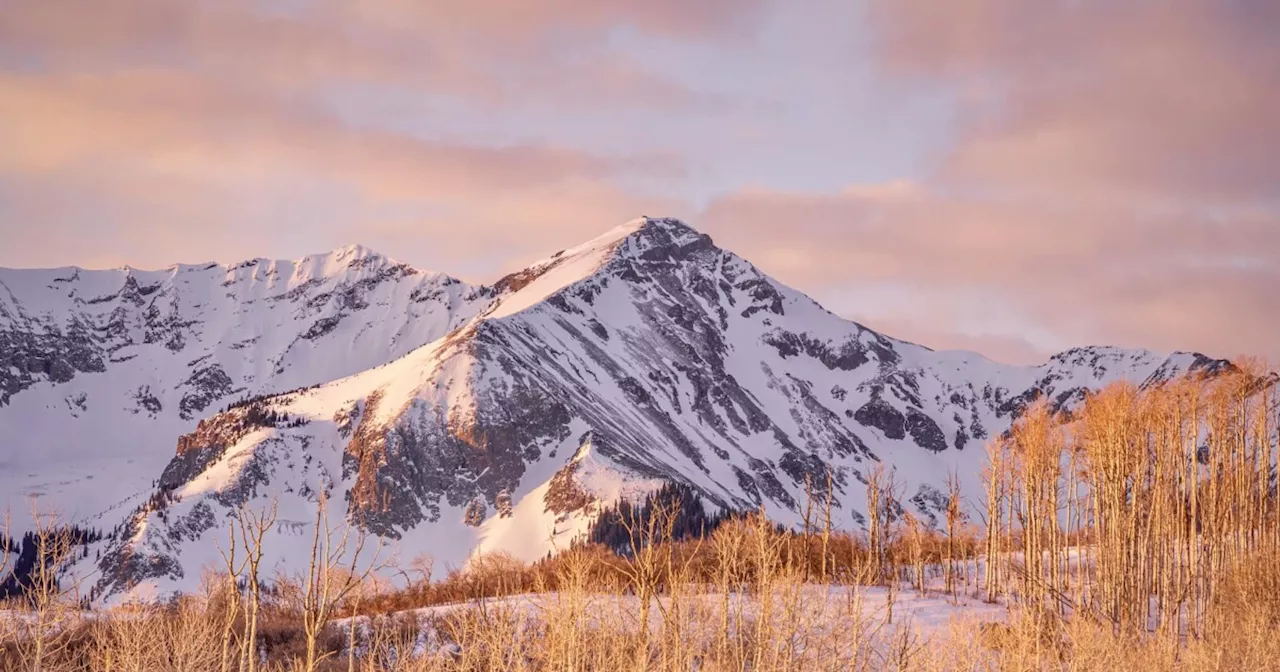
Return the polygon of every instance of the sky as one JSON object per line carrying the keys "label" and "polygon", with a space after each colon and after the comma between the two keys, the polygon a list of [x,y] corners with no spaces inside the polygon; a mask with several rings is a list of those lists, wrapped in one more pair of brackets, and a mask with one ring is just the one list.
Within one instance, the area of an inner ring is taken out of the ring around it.
{"label": "sky", "polygon": [[1034,362],[1074,345],[1104,344],[1280,358],[1280,40],[1280,4],[1269,0],[646,0],[0,0],[0,266],[164,267],[176,263],[295,257],[357,242],[416,266],[484,282],[641,215],[679,217],[833,311],[894,336],[934,347],[976,350],[1001,361]]}

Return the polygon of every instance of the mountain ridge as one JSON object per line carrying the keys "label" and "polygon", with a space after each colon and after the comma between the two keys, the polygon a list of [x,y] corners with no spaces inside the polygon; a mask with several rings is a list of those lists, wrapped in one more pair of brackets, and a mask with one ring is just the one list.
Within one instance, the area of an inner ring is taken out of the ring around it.
{"label": "mountain ridge", "polygon": [[[806,484],[832,476],[839,525],[857,527],[866,469],[879,461],[897,469],[910,490],[903,499],[927,518],[936,512],[936,495],[947,472],[957,468],[969,489],[975,487],[981,456],[972,446],[1004,430],[1027,403],[1043,395],[1063,409],[1076,405],[1087,391],[1125,377],[1142,384],[1228,363],[1199,355],[1105,348],[1076,348],[1033,368],[999,364],[975,353],[938,351],[889,337],[832,313],[801,292],[789,288],[677,219],[641,218],[485,286],[450,286],[460,302],[427,341],[398,353],[383,352],[377,364],[208,416],[183,433],[150,494],[116,510],[119,521],[103,544],[101,596],[190,588],[231,508],[273,497],[281,502],[282,518],[305,527],[317,488],[325,487],[353,521],[413,552],[431,552],[446,563],[461,562],[476,550],[504,550],[530,559],[565,544],[584,530],[603,502],[671,480],[691,486],[717,507],[747,508],[763,505],[783,524],[795,524]],[[305,342],[317,348],[344,334],[336,328]],[[353,320],[330,295],[324,305],[337,308],[338,324]],[[315,299],[315,286],[298,296]],[[290,566],[287,552],[274,561]]]}

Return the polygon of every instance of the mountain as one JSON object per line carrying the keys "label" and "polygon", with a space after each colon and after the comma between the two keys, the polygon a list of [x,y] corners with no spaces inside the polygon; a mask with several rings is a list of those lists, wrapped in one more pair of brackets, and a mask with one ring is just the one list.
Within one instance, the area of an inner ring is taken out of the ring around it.
{"label": "mountain", "polygon": [[144,498],[172,454],[177,437],[195,429],[196,422],[236,398],[322,383],[394,360],[466,323],[491,300],[490,289],[471,286],[444,275],[422,272],[356,246],[293,261],[253,260],[234,265],[177,265],[161,271],[57,269],[0,271],[0,492],[6,493],[16,526],[27,522],[25,497],[39,495],[42,508],[58,508],[64,517],[91,525],[114,525],[106,510],[122,515]]}
{"label": "mountain", "polygon": [[[94,517],[111,530],[99,549],[97,595],[147,594],[194,587],[203,565],[215,562],[234,508],[278,502],[279,520],[266,544],[270,566],[297,569],[321,487],[351,520],[386,540],[403,560],[428,553],[442,566],[457,564],[477,550],[503,550],[529,560],[565,545],[586,529],[603,504],[678,480],[718,507],[764,508],[783,524],[800,522],[808,480],[820,490],[832,472],[837,526],[858,528],[867,472],[877,462],[897,470],[909,505],[928,518],[938,511],[945,474],[955,468],[967,489],[977,488],[984,441],[1008,428],[1027,403],[1041,396],[1066,409],[1080,402],[1085,392],[1119,380],[1147,383],[1229,363],[1199,355],[1097,347],[1065,351],[1038,367],[1007,366],[968,352],[940,352],[889,337],[832,314],[678,220],[642,218],[482,288],[419,272],[356,247],[296,262],[250,262],[234,267],[178,267],[162,272],[14,271],[0,276],[10,302],[0,305],[0,372],[10,362],[0,429],[30,424],[0,459],[18,459],[40,434],[77,437],[64,444],[65,456],[132,456],[153,489],[115,493],[121,504]],[[131,442],[130,431],[158,439],[174,429],[167,453]],[[96,483],[66,485],[66,493],[92,491]],[[233,399],[240,400],[222,413],[207,412]]]}

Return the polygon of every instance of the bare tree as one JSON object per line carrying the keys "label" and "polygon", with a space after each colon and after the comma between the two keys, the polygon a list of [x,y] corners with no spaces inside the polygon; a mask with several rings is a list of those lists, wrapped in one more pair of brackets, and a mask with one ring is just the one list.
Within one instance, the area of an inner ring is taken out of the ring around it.
{"label": "bare tree", "polygon": [[[4,585],[14,574],[13,550],[12,545],[10,513],[6,507],[4,517],[3,526],[0,530],[0,549],[0,586]],[[15,636],[10,630],[16,629],[16,619],[0,617],[0,642],[8,642]],[[0,656],[4,655],[3,647],[0,647]]]}
{"label": "bare tree", "polygon": [[664,571],[669,566],[670,558],[664,558],[663,553],[671,553],[669,543],[664,550],[661,544],[673,538],[674,527],[679,511],[678,500],[668,505],[655,499],[649,507],[637,507],[624,503],[620,505],[618,519],[627,534],[629,557],[622,567],[622,571],[633,590],[639,603],[639,627],[643,643],[637,653],[637,664],[639,669],[647,669],[648,663],[651,606],[661,590]]}
{"label": "bare tree", "polygon": [[222,610],[219,621],[220,629],[220,672],[228,672],[231,668],[231,656],[235,623],[242,609],[242,597],[240,587],[240,580],[246,568],[247,560],[238,551],[237,526],[228,526],[228,548],[219,548],[226,574],[220,580],[216,579],[211,583],[219,598],[217,602]]}
{"label": "bare tree", "polygon": [[[327,655],[318,652],[318,637],[342,602],[353,596],[357,590],[378,568],[381,544],[376,544],[371,557],[365,557],[368,534],[362,529],[353,530],[352,522],[345,520],[336,530],[330,523],[327,504],[328,499],[326,489],[320,487],[307,572],[303,580],[302,602],[301,606],[305,644],[304,671],[313,672]],[[351,627],[353,633],[355,625],[353,613]]]}
{"label": "bare tree", "polygon": [[903,518],[906,530],[906,537],[908,558],[910,565],[910,574],[913,586],[917,589],[921,596],[925,596],[927,592],[924,546],[925,527],[923,522],[916,516],[908,512],[904,514]]}
{"label": "bare tree", "polygon": [[957,548],[956,542],[960,527],[964,523],[965,515],[962,506],[961,485],[958,472],[952,469],[947,476],[947,492],[946,523],[947,528],[946,553],[944,560],[944,580],[946,592],[954,597],[956,593],[956,583],[955,576]]}
{"label": "bare tree", "polygon": [[14,569],[11,559],[13,555],[11,546],[12,542],[12,538],[10,537],[11,527],[10,512],[6,509],[4,514],[3,525],[0,529],[0,550],[0,585],[3,585],[13,573]]}
{"label": "bare tree", "polygon": [[828,558],[830,554],[830,543],[832,528],[833,485],[832,469],[828,466],[826,470],[826,487],[823,516],[824,515],[822,541],[821,579],[824,583],[829,580],[828,569]]}
{"label": "bare tree", "polygon": [[886,510],[885,499],[886,476],[883,464],[877,463],[870,471],[866,485],[866,507],[869,561],[871,566],[871,574],[878,581],[883,580],[887,552],[886,543],[888,522],[885,517]]}
{"label": "bare tree", "polygon": [[245,552],[243,565],[249,598],[243,602],[244,626],[241,654],[244,669],[248,672],[254,672],[257,668],[258,659],[257,644],[257,626],[262,603],[262,588],[261,565],[264,554],[264,541],[267,534],[274,526],[277,516],[278,502],[274,497],[268,507],[257,511],[242,507],[236,511],[236,528]]}
{"label": "bare tree", "polygon": [[[1084,613],[1128,636],[1147,631],[1153,624],[1171,639],[1203,634],[1223,582],[1280,552],[1280,539],[1276,534],[1280,494],[1274,484],[1280,458],[1273,387],[1278,379],[1265,367],[1243,360],[1234,371],[1141,387],[1121,382],[1089,395],[1068,419],[1049,412],[1042,402],[1027,409],[1005,438],[990,445],[987,473],[987,596],[990,601],[1010,589],[1003,574],[1017,569],[1008,560],[1006,541],[1020,540],[1023,560],[1018,595],[1039,612]],[[1077,553],[1074,581],[1070,553],[1073,545]]]}
{"label": "bare tree", "polygon": [[803,533],[804,544],[803,549],[803,569],[804,581],[808,581],[810,577],[811,540],[813,531],[812,523],[813,505],[813,487],[811,474],[805,473],[805,507],[803,517],[804,528]]}
{"label": "bare tree", "polygon": [[1006,449],[1003,442],[992,442],[987,447],[987,456],[988,464],[983,473],[986,489],[986,557],[985,580],[987,601],[994,604],[1002,589],[1005,559],[1002,541],[1005,535],[1005,505],[1008,494]]}
{"label": "bare tree", "polygon": [[23,594],[19,601],[22,617],[16,620],[12,637],[19,659],[30,672],[44,672],[50,669],[53,662],[68,651],[72,643],[70,631],[80,615],[79,577],[63,575],[74,559],[77,544],[71,530],[60,524],[60,516],[55,512],[41,514],[37,501],[32,500],[31,514],[35,527],[32,538],[35,544],[35,561],[26,579],[21,586]]}

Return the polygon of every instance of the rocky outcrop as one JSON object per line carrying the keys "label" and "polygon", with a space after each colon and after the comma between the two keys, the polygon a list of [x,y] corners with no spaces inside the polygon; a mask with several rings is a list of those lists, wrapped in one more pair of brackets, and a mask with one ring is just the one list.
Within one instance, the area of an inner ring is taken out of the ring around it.
{"label": "rocky outcrop", "polygon": [[864,427],[879,429],[887,438],[901,440],[906,436],[906,417],[896,408],[891,404],[878,397],[874,397],[862,406],[854,413],[853,418]]}

